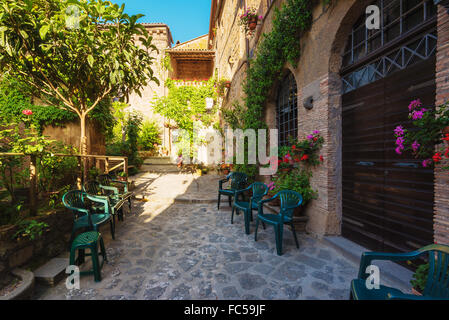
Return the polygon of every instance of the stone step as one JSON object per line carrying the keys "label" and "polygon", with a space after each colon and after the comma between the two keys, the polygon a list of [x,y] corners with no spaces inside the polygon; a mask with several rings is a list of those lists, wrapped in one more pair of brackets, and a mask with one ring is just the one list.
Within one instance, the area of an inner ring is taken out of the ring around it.
{"label": "stone step", "polygon": [[144,164],[141,168],[142,171],[144,171],[152,173],[177,173],[180,171],[176,165],[152,165]]}
{"label": "stone step", "polygon": [[64,278],[66,269],[69,264],[69,259],[65,258],[54,258],[41,267],[34,271],[36,281],[44,285],[49,286],[54,286]]}
{"label": "stone step", "polygon": [[[381,284],[385,284],[382,282],[386,280],[386,285],[394,287],[401,290],[405,293],[410,293],[411,287],[410,281],[413,275],[413,272],[400,265],[390,261],[380,261],[374,260],[373,265],[379,266],[381,277]],[[334,248],[346,258],[350,260],[357,265],[359,265],[362,253],[371,251],[349,240],[339,236],[327,236],[323,238],[324,242]]]}
{"label": "stone step", "polygon": [[173,163],[170,157],[152,157],[144,160],[144,164],[149,165],[173,165]]}

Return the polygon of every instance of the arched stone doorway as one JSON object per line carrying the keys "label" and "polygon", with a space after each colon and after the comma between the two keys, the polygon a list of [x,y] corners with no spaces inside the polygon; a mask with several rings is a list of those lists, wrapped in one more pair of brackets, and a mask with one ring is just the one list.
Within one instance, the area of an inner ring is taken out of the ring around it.
{"label": "arched stone doorway", "polygon": [[[366,30],[364,23],[364,6],[354,5],[341,27],[337,39],[330,65],[331,76],[334,80],[330,98],[341,104],[341,126],[338,130],[341,135],[342,207],[342,235],[372,250],[387,251],[412,251],[433,241],[433,225],[434,181],[433,170],[422,169],[418,160],[406,155],[400,156],[394,152],[394,127],[408,120],[407,106],[410,101],[419,98],[427,105],[435,105],[435,93],[436,8],[432,1],[378,0],[369,2],[378,5],[382,11],[382,25],[380,30]],[[353,16],[358,9],[359,16]]]}

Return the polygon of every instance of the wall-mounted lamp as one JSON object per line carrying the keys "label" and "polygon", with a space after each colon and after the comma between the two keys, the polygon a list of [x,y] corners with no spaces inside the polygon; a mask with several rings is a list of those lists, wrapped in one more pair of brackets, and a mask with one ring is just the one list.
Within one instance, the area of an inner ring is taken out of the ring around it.
{"label": "wall-mounted lamp", "polygon": [[437,5],[441,5],[447,9],[448,15],[449,13],[449,0],[434,0],[434,4]]}
{"label": "wall-mounted lamp", "polygon": [[312,110],[314,106],[314,98],[315,97],[312,96],[308,97],[308,98],[304,100],[304,108],[308,110]]}

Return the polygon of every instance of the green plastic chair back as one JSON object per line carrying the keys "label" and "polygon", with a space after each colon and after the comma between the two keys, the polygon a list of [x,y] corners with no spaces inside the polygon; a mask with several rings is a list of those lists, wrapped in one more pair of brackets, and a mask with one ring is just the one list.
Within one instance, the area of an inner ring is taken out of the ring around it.
{"label": "green plastic chair back", "polygon": [[253,183],[252,188],[252,199],[251,197],[253,203],[257,203],[261,200],[268,194],[268,186],[263,183],[257,182],[255,183]]}
{"label": "green plastic chair back", "polygon": [[287,217],[292,218],[293,216],[294,210],[300,206],[303,202],[303,198],[302,195],[294,191],[289,190],[279,191],[278,195],[281,203],[280,208],[280,214]]}
{"label": "green plastic chair back", "polygon": [[104,175],[99,175],[98,178],[97,177],[99,183],[104,186],[112,186],[113,184],[113,177],[111,175],[107,174],[102,174]]}
{"label": "green plastic chair back", "polygon": [[437,298],[449,298],[449,246],[441,245],[430,245],[430,246],[423,248],[419,250],[423,253],[428,253],[429,261],[429,272],[426,287],[422,295]]}
{"label": "green plastic chair back", "polygon": [[227,178],[230,180],[230,186],[232,190],[240,190],[245,188],[247,184],[248,180],[248,178],[246,174],[245,173],[237,172],[233,172],[229,174]]}
{"label": "green plastic chair back", "polygon": [[92,180],[87,182],[86,182],[83,187],[84,191],[91,195],[102,195],[102,190],[99,182]]}
{"label": "green plastic chair back", "polygon": [[77,190],[73,190],[68,192],[64,195],[62,200],[65,207],[75,212],[84,212],[89,209],[89,207],[86,203],[85,198],[85,192]]}

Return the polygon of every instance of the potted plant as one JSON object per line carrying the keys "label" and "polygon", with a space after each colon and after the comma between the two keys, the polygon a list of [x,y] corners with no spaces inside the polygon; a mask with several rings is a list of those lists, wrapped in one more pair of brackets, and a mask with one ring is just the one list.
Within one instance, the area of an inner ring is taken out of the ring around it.
{"label": "potted plant", "polygon": [[239,25],[243,26],[245,30],[245,33],[250,34],[254,32],[254,31],[257,27],[258,21],[263,19],[263,16],[258,16],[257,14],[257,10],[254,8],[249,8],[240,16]]}
{"label": "potted plant", "polygon": [[[442,161],[444,157],[449,159],[449,111],[447,103],[437,107],[429,106],[424,106],[419,99],[410,102],[409,108],[409,118],[412,122],[412,127],[408,130],[402,125],[395,128],[394,133],[396,140],[396,154],[401,155],[407,151],[411,151],[416,158],[421,160],[422,167],[430,167]],[[449,170],[449,166],[445,166],[443,170]],[[441,146],[442,146],[435,150],[435,146]]]}
{"label": "potted plant", "polygon": [[309,170],[301,168],[296,168],[291,171],[287,173],[281,173],[273,178],[274,188],[270,193],[274,195],[279,192],[284,190],[288,190],[295,191],[302,195],[303,199],[303,203],[300,207],[295,210],[295,216],[299,216],[302,215],[310,201],[317,198],[318,193],[311,186],[310,181],[312,174]]}
{"label": "potted plant", "polygon": [[412,286],[412,293],[416,295],[422,295],[425,289],[429,272],[429,264],[427,263],[428,264],[423,264],[419,266],[413,276],[413,278],[410,282]]}

